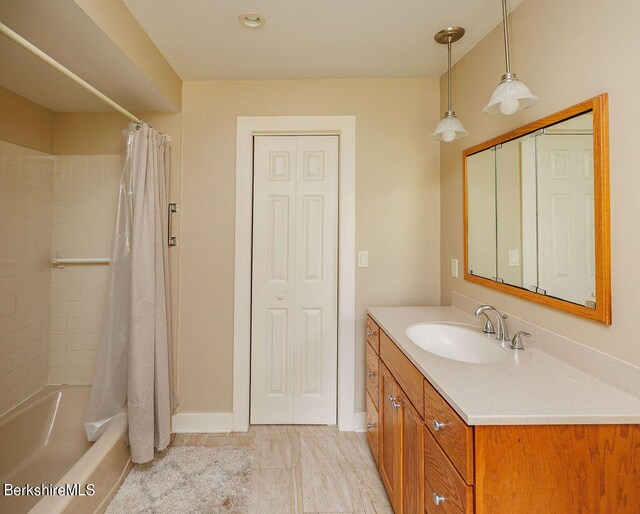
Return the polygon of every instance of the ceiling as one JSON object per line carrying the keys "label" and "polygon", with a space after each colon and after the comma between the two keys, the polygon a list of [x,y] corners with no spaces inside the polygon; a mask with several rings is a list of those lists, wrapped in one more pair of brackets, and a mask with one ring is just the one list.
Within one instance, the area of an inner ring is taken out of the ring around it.
{"label": "ceiling", "polygon": [[[123,0],[127,6],[166,58],[183,80],[328,78],[351,77],[440,76],[446,69],[446,51],[432,39],[436,31],[451,25],[463,26],[467,31],[465,37],[454,45],[454,60],[464,54],[501,20],[501,5],[499,0],[270,0]],[[266,24],[260,29],[249,29],[239,25],[238,16],[245,11],[256,11],[265,16]],[[509,7],[514,8],[522,0],[510,0]]]}
{"label": "ceiling", "polygon": [[[73,0],[0,0],[0,20],[5,24],[105,94],[131,111],[177,111],[175,107],[146,76],[81,9]],[[78,85],[12,41],[0,35],[0,86],[56,112],[103,111],[111,108]]]}

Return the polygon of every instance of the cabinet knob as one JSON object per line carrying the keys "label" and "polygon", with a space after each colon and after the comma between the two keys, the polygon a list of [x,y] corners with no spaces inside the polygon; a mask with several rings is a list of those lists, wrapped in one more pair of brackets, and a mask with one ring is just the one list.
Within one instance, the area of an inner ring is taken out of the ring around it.
{"label": "cabinet knob", "polygon": [[441,430],[445,428],[445,424],[444,422],[440,422],[434,419],[432,423],[433,426],[436,431],[437,431]]}
{"label": "cabinet knob", "polygon": [[367,425],[367,429],[370,430],[376,427],[376,425],[377,424],[368,422]]}
{"label": "cabinet knob", "polygon": [[373,337],[375,333],[373,331],[369,330],[367,332],[367,337]]}
{"label": "cabinet knob", "polygon": [[446,500],[446,499],[444,496],[438,495],[435,491],[432,496],[433,501],[436,506],[438,506]]}
{"label": "cabinet knob", "polygon": [[392,407],[395,409],[398,409],[402,407],[402,403],[399,403],[394,400],[392,403]]}
{"label": "cabinet knob", "polygon": [[367,370],[367,377],[372,377],[376,375],[377,374],[373,371]]}
{"label": "cabinet knob", "polygon": [[389,394],[388,399],[389,403],[391,403],[395,402],[396,398],[397,397],[394,397],[390,395]]}
{"label": "cabinet knob", "polygon": [[284,298],[284,294],[282,293],[280,293],[276,295],[277,300],[282,301]]}

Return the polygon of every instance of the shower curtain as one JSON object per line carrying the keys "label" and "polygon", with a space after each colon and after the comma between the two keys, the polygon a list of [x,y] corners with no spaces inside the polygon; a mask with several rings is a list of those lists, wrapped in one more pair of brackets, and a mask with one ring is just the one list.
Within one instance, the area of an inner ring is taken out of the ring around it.
{"label": "shower curtain", "polygon": [[171,416],[176,403],[173,387],[171,358],[167,227],[167,187],[170,163],[170,139],[143,123],[131,123],[126,134],[126,155],[121,178],[117,220],[112,250],[104,324],[101,336],[101,345],[87,413],[85,427],[89,440],[96,440],[104,431],[110,420],[120,414],[126,401],[129,427],[128,435],[133,461],[137,463],[147,462],[153,459],[155,450],[163,450],[169,445]]}

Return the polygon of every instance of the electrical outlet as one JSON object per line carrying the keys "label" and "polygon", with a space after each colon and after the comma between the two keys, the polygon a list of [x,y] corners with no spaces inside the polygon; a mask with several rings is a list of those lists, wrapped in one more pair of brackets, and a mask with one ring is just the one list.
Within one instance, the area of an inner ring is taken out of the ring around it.
{"label": "electrical outlet", "polygon": [[358,267],[361,268],[367,268],[368,266],[368,251],[362,251],[362,250],[358,252]]}
{"label": "electrical outlet", "polygon": [[454,278],[458,278],[458,259],[452,258],[451,261],[451,276]]}

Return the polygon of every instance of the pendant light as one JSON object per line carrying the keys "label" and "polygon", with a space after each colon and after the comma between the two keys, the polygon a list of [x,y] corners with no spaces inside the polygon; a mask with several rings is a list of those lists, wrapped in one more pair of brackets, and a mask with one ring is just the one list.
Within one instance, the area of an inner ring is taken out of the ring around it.
{"label": "pendant light", "polygon": [[506,0],[502,0],[504,43],[506,69],[506,73],[502,76],[501,81],[492,94],[489,103],[482,109],[486,113],[501,113],[505,115],[510,115],[522,109],[527,108],[537,103],[538,98],[532,94],[526,85],[517,78],[516,74],[511,72],[510,63],[510,56],[508,26],[508,18]]}
{"label": "pendant light", "polygon": [[468,134],[452,109],[452,92],[451,69],[451,48],[452,44],[462,38],[465,32],[464,28],[458,27],[448,27],[435,34],[434,38],[437,43],[447,45],[448,51],[448,69],[447,73],[448,91],[448,99],[447,110],[445,114],[438,124],[435,130],[431,136],[432,139],[441,140],[445,142],[451,142]]}

